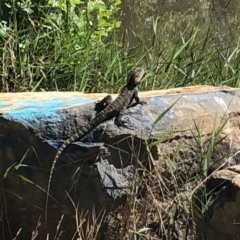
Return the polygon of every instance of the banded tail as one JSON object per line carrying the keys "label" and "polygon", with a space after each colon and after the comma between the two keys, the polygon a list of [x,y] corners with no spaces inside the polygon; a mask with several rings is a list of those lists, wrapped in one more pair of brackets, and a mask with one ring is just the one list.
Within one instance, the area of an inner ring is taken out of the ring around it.
{"label": "banded tail", "polygon": [[[83,130],[84,131],[75,133],[75,134],[65,141],[63,143],[57,152],[54,158],[51,168],[49,176],[47,190],[47,194],[45,206],[45,223],[47,222],[47,218],[48,204],[50,190],[51,182],[53,174],[53,173],[57,160],[65,148],[71,143],[75,141],[79,138],[86,134],[89,131],[86,128],[85,126]],[[86,129],[87,131],[85,131]]]}

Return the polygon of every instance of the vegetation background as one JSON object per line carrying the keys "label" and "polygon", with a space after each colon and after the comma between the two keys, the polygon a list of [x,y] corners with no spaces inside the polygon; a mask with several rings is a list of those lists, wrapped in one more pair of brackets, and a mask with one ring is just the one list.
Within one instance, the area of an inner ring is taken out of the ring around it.
{"label": "vegetation background", "polygon": [[238,37],[239,25],[237,8],[239,1],[212,0],[208,1],[184,1],[183,5],[175,1],[158,1],[154,2],[133,0],[129,1],[113,0],[106,1],[98,0],[23,0],[19,1],[9,0],[1,0],[0,40],[0,71],[1,75],[0,86],[1,92],[18,91],[61,91],[59,90],[94,92],[118,92],[125,81],[127,71],[134,66],[141,65],[147,70],[141,89],[145,90],[178,87],[198,84],[227,85],[239,88],[239,41]]}

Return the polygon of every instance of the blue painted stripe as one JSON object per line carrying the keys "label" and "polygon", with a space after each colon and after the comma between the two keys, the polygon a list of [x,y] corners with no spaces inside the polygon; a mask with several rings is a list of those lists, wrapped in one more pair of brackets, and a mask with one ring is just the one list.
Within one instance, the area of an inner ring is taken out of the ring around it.
{"label": "blue painted stripe", "polygon": [[[4,114],[3,117],[9,120],[13,120],[21,122],[26,121],[30,121],[35,119],[35,121],[38,116],[45,117],[55,117],[57,116],[56,112],[60,109],[66,107],[71,106],[75,104],[80,104],[84,105],[85,104],[92,103],[96,100],[90,100],[86,98],[82,97],[74,97],[76,98],[66,99],[55,99],[48,101],[28,100],[20,101],[16,103],[16,107],[11,109],[9,112]],[[10,106],[3,102],[2,103],[1,101],[0,106],[6,107]]]}

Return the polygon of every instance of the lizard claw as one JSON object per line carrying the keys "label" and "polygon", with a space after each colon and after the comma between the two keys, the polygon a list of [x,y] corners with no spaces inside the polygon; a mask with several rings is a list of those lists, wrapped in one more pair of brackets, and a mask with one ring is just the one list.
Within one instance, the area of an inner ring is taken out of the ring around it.
{"label": "lizard claw", "polygon": [[143,105],[147,104],[147,102],[145,101],[139,101],[138,104]]}

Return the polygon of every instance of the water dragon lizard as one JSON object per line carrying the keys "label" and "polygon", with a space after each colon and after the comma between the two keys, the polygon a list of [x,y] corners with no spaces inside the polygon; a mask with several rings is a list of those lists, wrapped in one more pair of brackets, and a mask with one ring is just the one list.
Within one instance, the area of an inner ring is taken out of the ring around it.
{"label": "water dragon lizard", "polygon": [[146,103],[139,100],[137,86],[140,82],[144,73],[144,68],[136,68],[128,72],[127,83],[115,100],[112,101],[111,95],[108,95],[98,103],[96,105],[100,108],[100,112],[88,123],[84,126],[76,133],[68,139],[63,142],[63,143],[57,152],[54,158],[51,168],[48,181],[46,201],[45,210],[45,222],[47,222],[47,213],[50,188],[53,172],[57,161],[60,155],[67,146],[78,139],[81,139],[88,133],[96,127],[101,123],[111,118],[119,115],[123,110],[127,109],[135,98],[136,104],[141,104]]}

